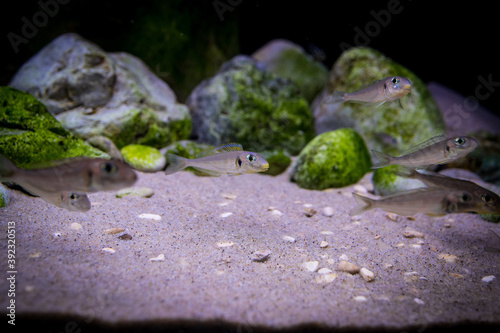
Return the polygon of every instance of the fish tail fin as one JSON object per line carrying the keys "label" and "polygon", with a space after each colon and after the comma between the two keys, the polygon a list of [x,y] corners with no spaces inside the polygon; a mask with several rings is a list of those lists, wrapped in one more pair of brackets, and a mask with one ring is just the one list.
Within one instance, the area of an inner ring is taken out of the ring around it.
{"label": "fish tail fin", "polygon": [[13,177],[16,172],[18,168],[11,160],[4,156],[4,155],[0,154],[0,179],[7,179]]}
{"label": "fish tail fin", "polygon": [[323,103],[328,104],[332,104],[341,103],[345,101],[345,92],[339,91],[334,91],[333,93],[326,97],[323,101]]}
{"label": "fish tail fin", "polygon": [[378,160],[379,162],[374,164],[371,169],[375,169],[385,167],[389,165],[391,165],[393,158],[392,156],[376,151],[372,150],[372,152]]}
{"label": "fish tail fin", "polygon": [[373,208],[373,203],[376,201],[372,199],[361,195],[361,194],[354,192],[353,191],[353,196],[358,204],[359,205],[350,212],[350,216],[353,216],[361,214]]}
{"label": "fish tail fin", "polygon": [[167,175],[172,174],[181,170],[185,169],[188,165],[187,166],[187,161],[188,159],[169,153],[168,153],[166,157],[167,157],[167,166],[165,170],[165,174]]}

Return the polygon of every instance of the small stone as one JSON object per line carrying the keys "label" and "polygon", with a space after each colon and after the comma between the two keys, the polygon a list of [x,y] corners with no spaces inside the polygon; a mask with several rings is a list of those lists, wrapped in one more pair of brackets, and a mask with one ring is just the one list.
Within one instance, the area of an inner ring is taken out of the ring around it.
{"label": "small stone", "polygon": [[220,217],[225,218],[230,216],[234,214],[231,212],[225,212],[221,214]]}
{"label": "small stone", "polygon": [[361,271],[360,270],[355,264],[354,264],[344,260],[341,260],[338,265],[338,269],[341,271],[347,272],[351,274],[355,274]]}
{"label": "small stone", "polygon": [[161,216],[156,214],[152,214],[144,213],[139,215],[138,216],[138,217],[144,219],[148,219],[157,220],[157,221],[161,220]]}
{"label": "small stone", "polygon": [[71,223],[70,227],[72,228],[70,229],[77,230],[81,230],[83,228],[81,224],[74,222],[75,223]]}
{"label": "small stone", "polygon": [[121,198],[125,196],[138,196],[142,197],[149,198],[154,195],[154,190],[148,187],[129,187],[131,188],[127,188],[119,190],[115,195],[117,198]]}
{"label": "small stone", "polygon": [[382,237],[379,233],[378,235],[375,235],[374,238],[376,240],[380,239]]}
{"label": "small stone", "polygon": [[420,232],[413,230],[407,230],[409,231],[405,231],[403,235],[406,238],[423,238],[424,236],[425,235],[421,232]]}
{"label": "small stone", "polygon": [[332,231],[321,231],[321,234],[324,235],[332,235],[335,233]]}
{"label": "small stone", "polygon": [[491,281],[495,280],[496,277],[492,275],[488,276],[486,276],[482,278],[482,281],[488,283],[493,282]]}
{"label": "small stone", "polygon": [[311,217],[314,216],[317,212],[316,210],[310,207],[308,207],[306,208],[305,209],[304,215],[307,217]]}
{"label": "small stone", "polygon": [[332,217],[334,215],[335,211],[333,207],[327,206],[328,207],[324,207],[322,211],[322,214],[327,217]]}
{"label": "small stone", "polygon": [[320,248],[324,248],[328,247],[329,243],[325,241],[322,241],[320,244]]}
{"label": "small stone", "polygon": [[417,249],[421,249],[422,247],[422,245],[420,244],[411,244],[410,247]]}
{"label": "small stone", "polygon": [[339,256],[339,260],[343,261],[347,261],[349,260],[347,256],[348,255],[342,254],[343,255]]}
{"label": "small stone", "polygon": [[227,247],[233,246],[235,244],[232,242],[228,241],[226,242],[219,242],[218,241],[217,246],[222,248]]}
{"label": "small stone", "polygon": [[373,272],[363,267],[363,268],[360,269],[360,274],[363,278],[365,281],[370,282],[374,280],[375,278],[375,276]]}
{"label": "small stone", "polygon": [[425,303],[425,302],[418,298],[414,298],[415,303],[419,304],[420,305],[424,305]]}
{"label": "small stone", "polygon": [[120,233],[126,230],[123,228],[115,227],[117,228],[110,228],[103,231],[107,234],[115,234]]}
{"label": "small stone", "polygon": [[322,268],[318,270],[318,274],[325,274],[332,273],[332,271],[330,269],[326,268]]}
{"label": "small stone", "polygon": [[309,203],[306,203],[302,205],[304,206],[302,207],[309,208],[313,207],[313,205]]}
{"label": "small stone", "polygon": [[354,300],[360,302],[366,302],[367,300],[368,299],[364,296],[357,296],[353,297]]}
{"label": "small stone", "polygon": [[222,193],[221,196],[226,199],[233,200],[238,196],[235,195],[226,193]]}
{"label": "small stone", "polygon": [[226,201],[225,202],[219,203],[218,206],[222,206],[221,207],[229,205],[230,202]]}
{"label": "small stone", "polygon": [[319,262],[317,261],[309,261],[307,262],[303,262],[301,266],[308,271],[313,272],[317,271],[319,267]]}
{"label": "small stone", "polygon": [[271,251],[269,250],[259,250],[252,253],[251,257],[250,257],[252,261],[258,262],[262,262],[267,260],[269,257],[271,253]]}
{"label": "small stone", "polygon": [[401,216],[398,215],[394,213],[390,213],[390,212],[386,214],[386,217],[390,220],[396,222],[400,222],[402,220]]}
{"label": "small stone", "polygon": [[405,244],[404,243],[400,243],[396,245],[395,246],[395,247],[400,248],[406,247],[405,246]]}
{"label": "small stone", "polygon": [[275,208],[275,207],[270,206],[269,208],[268,206],[268,211],[272,212],[270,213],[276,216],[280,216],[284,214],[283,213]]}
{"label": "small stone", "polygon": [[160,254],[156,257],[155,257],[148,259],[152,262],[158,262],[165,261],[165,256],[164,254]]}
{"label": "small stone", "polygon": [[293,243],[297,240],[293,237],[289,236],[284,236],[281,238],[285,241],[292,243]]}
{"label": "small stone", "polygon": [[31,254],[30,253],[28,257],[31,258],[39,258],[41,256],[41,252],[35,252]]}
{"label": "small stone", "polygon": [[456,273],[450,272],[450,274],[449,272],[450,276],[457,278],[463,279],[464,277],[463,275]]}
{"label": "small stone", "polygon": [[332,282],[333,281],[337,278],[337,274],[333,273],[329,272],[331,273],[325,273],[315,276],[315,282],[319,284],[328,283]]}
{"label": "small stone", "polygon": [[438,259],[442,259],[449,263],[455,263],[458,258],[457,256],[450,254],[446,253],[442,253],[438,255]]}
{"label": "small stone", "polygon": [[36,288],[32,285],[28,285],[23,289],[27,292],[33,292],[35,289]]}
{"label": "small stone", "polygon": [[117,237],[121,240],[132,240],[132,236],[128,234],[124,234]]}
{"label": "small stone", "polygon": [[103,252],[110,253],[112,254],[116,252],[117,251],[110,247],[106,247],[101,250]]}

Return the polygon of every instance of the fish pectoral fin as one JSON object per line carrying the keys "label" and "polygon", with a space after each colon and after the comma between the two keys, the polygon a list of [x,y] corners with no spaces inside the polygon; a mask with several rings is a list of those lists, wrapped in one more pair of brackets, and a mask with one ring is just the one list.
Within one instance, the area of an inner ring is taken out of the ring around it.
{"label": "fish pectoral fin", "polygon": [[377,104],[376,108],[378,108],[384,104],[385,102],[386,104],[386,100],[384,100],[384,101],[378,104]]}

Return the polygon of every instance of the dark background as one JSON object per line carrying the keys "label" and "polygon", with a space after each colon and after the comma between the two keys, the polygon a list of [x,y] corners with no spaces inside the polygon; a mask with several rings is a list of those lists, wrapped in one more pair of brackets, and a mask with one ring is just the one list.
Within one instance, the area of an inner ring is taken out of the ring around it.
{"label": "dark background", "polygon": [[[462,2],[448,2],[448,6],[436,1],[401,0],[399,6],[403,8],[400,13],[391,15],[390,24],[373,33],[367,45],[378,50],[413,71],[425,82],[436,81],[453,89],[465,96],[474,96],[478,82],[478,76],[491,77],[493,81],[500,82],[500,42],[499,38],[500,22],[495,3],[478,1]],[[270,40],[277,38],[289,39],[307,49],[311,44],[323,50],[326,57],[325,64],[329,69],[341,52],[340,46],[342,42],[355,46],[356,27],[364,31],[367,24],[375,20],[370,11],[378,12],[386,8],[391,1],[308,1],[220,0],[231,6],[231,10],[224,11],[222,21],[214,6],[214,0],[178,1],[185,9],[203,11],[202,19],[221,26],[237,22],[239,41],[239,53],[250,54]],[[0,19],[1,54],[0,85],[7,85],[11,77],[22,64],[52,39],[65,32],[76,32],[108,51],[127,51],[129,46],[122,44],[121,37],[134,31],[134,22],[156,2],[151,0],[128,2],[117,1],[73,0],[60,7],[58,13],[26,44],[21,44],[16,55],[6,36],[10,32],[20,34],[23,15],[29,19],[39,10],[38,1],[13,1],[3,7]],[[500,86],[481,104],[499,115]]]}

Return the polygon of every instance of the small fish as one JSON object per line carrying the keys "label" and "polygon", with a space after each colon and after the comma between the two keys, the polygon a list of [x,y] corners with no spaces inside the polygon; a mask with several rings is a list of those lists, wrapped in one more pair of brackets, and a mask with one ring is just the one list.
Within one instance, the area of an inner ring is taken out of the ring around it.
{"label": "small fish", "polygon": [[58,207],[71,211],[82,212],[88,212],[91,208],[91,204],[86,194],[66,191],[58,193],[47,193],[39,195],[43,200]]}
{"label": "small fish", "polygon": [[389,77],[376,81],[365,88],[355,92],[350,93],[335,91],[329,97],[325,98],[324,103],[329,104],[339,103],[347,101],[374,103],[378,104],[377,107],[388,101],[398,100],[410,93],[411,89],[411,83],[407,78],[399,76],[392,76],[394,77]]}
{"label": "small fish", "polygon": [[472,195],[466,191],[455,191],[447,189],[437,188],[419,188],[393,194],[376,199],[370,198],[355,192],[352,194],[360,206],[351,211],[350,216],[361,214],[371,209],[380,208],[386,211],[405,216],[412,216],[418,213],[422,213],[434,216],[440,216],[452,213],[461,213],[468,212],[475,206]]}
{"label": "small fish", "polygon": [[373,153],[377,158],[380,161],[372,166],[373,169],[380,168],[395,164],[415,168],[421,168],[429,165],[438,164],[444,164],[466,155],[474,150],[478,146],[478,142],[475,138],[465,136],[453,138],[447,138],[441,135],[432,138],[414,147],[406,154],[396,157],[372,150]]}
{"label": "small fish", "polygon": [[500,253],[500,237],[496,232],[491,229],[489,229],[489,239],[486,246],[485,245],[484,249],[486,252],[495,253]]}
{"label": "small fish", "polygon": [[126,163],[116,160],[111,160],[100,158],[77,158],[59,161],[54,163],[55,165],[49,167],[32,169],[23,169],[18,167],[14,163],[4,156],[0,154],[0,180],[17,183],[29,191],[37,194],[42,193],[60,193],[66,191],[72,192],[87,193],[102,191],[116,190],[133,185],[137,181],[137,176],[133,169]]}
{"label": "small fish", "polygon": [[403,169],[395,172],[397,175],[415,179],[422,181],[426,185],[430,187],[443,187],[452,190],[464,190],[470,193],[477,204],[474,209],[474,212],[480,214],[500,214],[500,197],[495,193],[471,181],[464,180],[450,177],[433,172],[423,170],[419,171],[415,170],[409,170]]}
{"label": "small fish", "polygon": [[254,173],[268,170],[269,166],[268,162],[258,153],[243,151],[242,146],[238,144],[230,143],[199,154],[196,159],[188,159],[172,154],[167,154],[168,165],[165,172],[168,175],[184,169],[187,167],[192,167],[213,176],[230,175],[238,175],[246,173]]}

